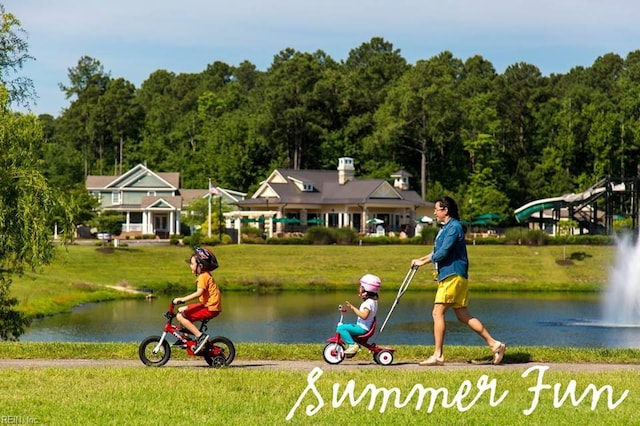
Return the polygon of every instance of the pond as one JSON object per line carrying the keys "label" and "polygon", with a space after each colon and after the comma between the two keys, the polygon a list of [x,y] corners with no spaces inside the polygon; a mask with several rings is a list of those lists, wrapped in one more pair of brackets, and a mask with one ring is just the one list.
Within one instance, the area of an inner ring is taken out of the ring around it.
{"label": "pond", "polygon": [[[469,310],[484,323],[494,337],[512,346],[554,346],[624,348],[640,348],[640,325],[615,326],[601,321],[602,309],[599,296],[541,296],[504,294],[472,295]],[[266,295],[227,292],[223,294],[223,313],[210,323],[209,335],[225,335],[235,342],[322,343],[334,333],[339,314],[337,306],[347,300],[355,304],[359,302],[354,293],[290,293]],[[138,342],[148,335],[160,334],[165,321],[163,314],[167,309],[169,297],[150,300],[128,300],[85,305],[77,308],[71,313],[36,320],[20,340],[28,342]],[[382,334],[376,333],[371,341],[386,345],[433,345],[431,313],[433,292],[409,292],[403,296],[389,320]],[[484,341],[465,326],[456,322],[454,314],[450,312],[447,317],[447,332],[445,344],[476,346],[483,345]],[[382,292],[378,316],[379,326],[383,322],[396,296],[395,292]],[[344,322],[355,322],[355,316],[348,312]]]}

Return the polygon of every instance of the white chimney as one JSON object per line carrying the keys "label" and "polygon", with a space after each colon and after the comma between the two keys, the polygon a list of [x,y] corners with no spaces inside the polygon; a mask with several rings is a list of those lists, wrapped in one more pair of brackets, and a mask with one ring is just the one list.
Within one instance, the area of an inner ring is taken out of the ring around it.
{"label": "white chimney", "polygon": [[339,184],[344,184],[349,181],[354,179],[354,172],[355,172],[353,159],[348,157],[339,158],[338,172],[338,176]]}
{"label": "white chimney", "polygon": [[401,170],[391,175],[392,178],[394,178],[394,188],[405,191],[409,189],[409,179],[412,175],[402,170]]}

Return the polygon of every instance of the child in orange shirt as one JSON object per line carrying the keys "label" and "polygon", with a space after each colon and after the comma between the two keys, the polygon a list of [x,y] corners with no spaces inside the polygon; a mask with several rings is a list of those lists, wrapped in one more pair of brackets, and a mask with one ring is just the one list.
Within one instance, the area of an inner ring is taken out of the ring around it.
{"label": "child in orange shirt", "polygon": [[194,348],[194,353],[197,354],[204,348],[208,340],[208,336],[200,331],[193,323],[195,321],[200,321],[217,317],[221,311],[221,297],[219,289],[214,279],[211,274],[212,271],[218,268],[218,263],[214,254],[207,248],[196,247],[193,254],[189,260],[192,273],[196,276],[196,291],[186,296],[172,299],[174,304],[184,303],[194,299],[199,299],[199,303],[191,304],[180,308],[177,317],[180,324],[192,333],[196,339],[196,344]]}

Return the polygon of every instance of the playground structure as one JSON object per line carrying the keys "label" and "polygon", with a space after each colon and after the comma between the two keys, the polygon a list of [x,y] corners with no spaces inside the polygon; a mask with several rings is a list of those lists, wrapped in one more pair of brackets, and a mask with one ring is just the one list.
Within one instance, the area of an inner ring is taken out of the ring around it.
{"label": "playground structure", "polygon": [[637,229],[639,217],[639,177],[614,179],[605,178],[581,193],[572,193],[561,196],[536,200],[526,204],[514,211],[517,223],[527,223],[548,231],[553,235],[557,234],[558,223],[562,220],[573,220],[578,224],[579,234],[601,234],[612,235],[614,230],[613,223],[614,219],[631,219],[631,229]]}

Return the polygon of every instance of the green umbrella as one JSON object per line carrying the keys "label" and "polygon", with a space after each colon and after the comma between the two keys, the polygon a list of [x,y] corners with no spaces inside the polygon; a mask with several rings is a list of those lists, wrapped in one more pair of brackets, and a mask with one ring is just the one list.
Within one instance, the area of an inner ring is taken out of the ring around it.
{"label": "green umbrella", "polygon": [[282,217],[280,218],[274,218],[273,221],[275,223],[296,224],[300,224],[300,220],[296,218]]}
{"label": "green umbrella", "polygon": [[498,221],[501,219],[501,215],[492,213],[486,213],[481,215],[474,217],[474,221]]}

